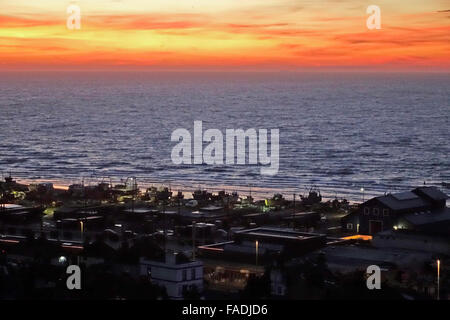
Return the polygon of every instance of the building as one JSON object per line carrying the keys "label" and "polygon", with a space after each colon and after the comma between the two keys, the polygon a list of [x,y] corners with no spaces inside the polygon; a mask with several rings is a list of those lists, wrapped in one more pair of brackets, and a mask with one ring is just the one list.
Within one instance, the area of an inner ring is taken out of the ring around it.
{"label": "building", "polygon": [[342,228],[351,233],[368,234],[372,235],[383,231],[395,229],[409,229],[424,232],[440,233],[444,234],[450,232],[450,210],[446,205],[447,195],[435,187],[420,187],[411,191],[386,195],[373,198],[361,204],[358,210],[348,215],[342,219]]}
{"label": "building", "polygon": [[241,263],[255,264],[263,264],[272,261],[274,257],[284,257],[289,258],[298,257],[304,254],[325,246],[326,242],[326,236],[321,234],[299,232],[291,229],[271,227],[257,227],[259,228],[245,229],[234,232],[233,237],[233,241],[218,243],[198,247],[201,256],[205,258],[214,258],[230,261],[235,260]]}
{"label": "building", "polygon": [[43,211],[43,209],[39,207],[26,207],[21,205],[15,204],[0,204],[0,221],[5,224],[11,224],[15,225],[20,224],[24,224],[31,221],[39,219]]}
{"label": "building", "polygon": [[257,228],[247,229],[234,232],[233,240],[198,247],[199,255],[205,266],[205,279],[211,289],[231,292],[241,290],[246,286],[248,278],[252,275],[257,276],[263,275],[265,271],[265,266],[270,265],[279,259],[286,260],[303,255],[325,246],[326,242],[326,236],[319,234],[299,232],[291,229],[268,227],[259,227]]}
{"label": "building", "polygon": [[374,245],[340,245],[330,245],[323,249],[312,254],[312,255],[323,254],[326,258],[327,267],[333,272],[338,272],[344,274],[353,272],[358,270],[365,272],[369,266],[376,265],[385,271],[390,270],[413,269],[419,273],[425,262],[432,259],[433,254],[429,252],[390,247],[378,247]]}
{"label": "building", "polygon": [[140,275],[149,277],[153,283],[166,288],[169,298],[174,299],[183,299],[184,293],[188,290],[192,290],[194,286],[195,286],[199,293],[203,291],[203,263],[200,261],[193,261],[189,259],[183,254],[179,254],[171,252],[165,254],[165,261],[151,260],[141,257],[140,260]]}
{"label": "building", "polygon": [[373,236],[372,245],[377,248],[384,249],[397,249],[408,250],[416,252],[424,252],[436,255],[436,256],[445,255],[450,255],[450,240],[449,235],[445,236],[428,233],[419,233],[405,229],[398,229],[396,230],[389,230],[381,232]]}
{"label": "building", "polygon": [[270,247],[279,248],[284,255],[288,257],[297,257],[303,255],[303,254],[319,248],[325,245],[326,241],[326,236],[321,234],[301,232],[288,228],[267,227],[260,227],[256,228],[237,231],[234,236],[234,240],[238,243],[243,244],[249,244],[254,247],[257,242],[257,246],[262,248],[266,245],[270,252]]}

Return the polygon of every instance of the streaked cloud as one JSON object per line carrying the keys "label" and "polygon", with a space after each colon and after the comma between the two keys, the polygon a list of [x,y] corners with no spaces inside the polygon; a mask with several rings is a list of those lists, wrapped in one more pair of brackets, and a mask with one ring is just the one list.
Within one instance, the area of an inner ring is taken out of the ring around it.
{"label": "streaked cloud", "polygon": [[[18,0],[12,1],[0,0],[3,9],[0,18],[0,58],[3,67],[68,66],[156,66],[160,67],[207,66],[295,66],[302,67],[325,66],[397,66],[410,68],[427,66],[450,70],[450,25],[448,17],[448,2],[440,0],[421,1],[413,0],[407,2],[382,0],[378,1],[382,11],[382,30],[370,31],[365,28],[367,2],[360,0],[297,0],[238,1],[234,0],[192,0],[182,1],[168,0],[142,1],[138,0],[60,1],[52,0],[30,1]],[[71,3],[79,4],[82,10],[82,30],[66,30],[66,6]]]}

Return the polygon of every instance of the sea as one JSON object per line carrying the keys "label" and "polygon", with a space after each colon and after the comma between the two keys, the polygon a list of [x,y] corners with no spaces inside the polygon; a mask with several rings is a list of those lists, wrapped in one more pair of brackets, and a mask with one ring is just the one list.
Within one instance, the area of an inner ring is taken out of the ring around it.
{"label": "sea", "polygon": [[[297,72],[129,71],[17,71],[0,73],[0,171],[23,182],[50,182],[63,186],[78,183],[92,184],[100,182],[118,183],[135,176],[140,187],[167,186],[174,190],[188,192],[201,188],[213,191],[226,190],[261,198],[280,192],[289,198],[296,194],[306,195],[310,189],[318,190],[327,198],[344,198],[354,201],[391,192],[407,191],[416,186],[434,185],[446,190],[442,183],[450,183],[450,74],[417,72]],[[176,143],[171,141],[172,132],[181,127],[193,133],[194,121],[203,121],[203,129],[279,129],[279,172],[273,176],[262,175],[259,165],[215,165],[173,164],[171,152]]]}

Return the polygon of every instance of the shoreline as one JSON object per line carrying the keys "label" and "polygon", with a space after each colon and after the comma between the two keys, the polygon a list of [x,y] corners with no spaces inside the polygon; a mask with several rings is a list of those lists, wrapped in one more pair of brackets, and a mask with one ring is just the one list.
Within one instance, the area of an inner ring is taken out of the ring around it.
{"label": "shoreline", "polygon": [[[138,188],[144,192],[147,188],[154,187],[158,188],[167,187],[174,192],[180,191],[189,198],[195,190],[206,190],[210,192],[215,193],[222,190],[228,192],[237,192],[241,197],[250,195],[256,200],[262,200],[269,198],[278,193],[283,195],[286,200],[292,200],[294,192],[298,200],[300,195],[307,196],[309,187],[299,188],[294,189],[289,187],[285,188],[261,187],[252,186],[211,184],[190,183],[181,181],[175,182],[151,181],[147,179],[140,180],[140,178],[136,176]],[[315,188],[320,191],[323,201],[327,201],[337,199],[341,200],[344,199],[348,200],[350,204],[360,203],[373,197],[382,195],[385,193],[370,190],[370,186],[364,187],[364,194],[357,188],[354,190],[344,187],[342,189],[330,190],[326,187],[316,184]],[[44,179],[40,178],[30,179],[12,176],[17,183],[28,185],[39,183],[52,183],[55,189],[68,190],[69,186],[76,183],[81,185],[82,179],[76,182],[72,179]],[[96,185],[103,181],[114,185],[125,182],[126,178],[117,178],[109,180],[98,178],[85,179],[85,185],[88,186]],[[409,190],[405,186],[405,191]],[[438,187],[442,188],[442,186],[436,185]]]}

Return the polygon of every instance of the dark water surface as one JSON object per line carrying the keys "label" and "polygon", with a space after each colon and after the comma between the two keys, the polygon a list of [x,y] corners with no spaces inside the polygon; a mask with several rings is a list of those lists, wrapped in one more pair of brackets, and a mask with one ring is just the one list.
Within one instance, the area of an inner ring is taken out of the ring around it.
{"label": "dark water surface", "polygon": [[[357,201],[361,196],[360,188],[364,186],[366,195],[405,190],[416,185],[450,182],[450,74],[322,73],[227,73],[78,72],[20,73],[0,73],[0,171],[9,172],[23,180],[35,179],[70,184],[85,178],[93,182],[109,176],[115,181],[128,176],[136,176],[141,184],[168,184],[186,190],[202,186],[216,190],[224,186],[238,190],[246,190],[250,184],[254,193],[303,192],[314,183],[326,194],[344,196]],[[202,120],[204,129],[251,128],[280,128],[280,170],[277,176],[261,176],[259,166],[238,166],[174,165],[170,158],[172,148],[175,144],[170,141],[171,132],[177,128],[185,128],[192,132],[194,120]]]}

